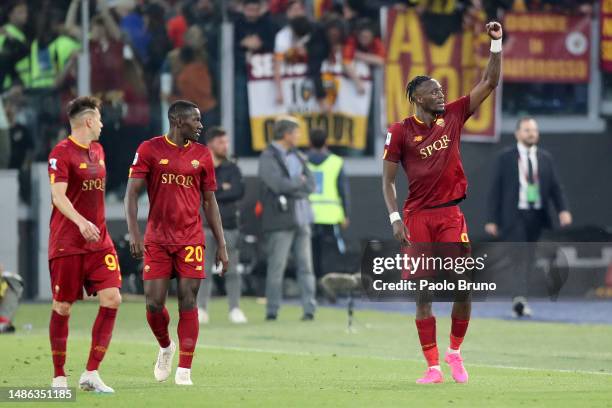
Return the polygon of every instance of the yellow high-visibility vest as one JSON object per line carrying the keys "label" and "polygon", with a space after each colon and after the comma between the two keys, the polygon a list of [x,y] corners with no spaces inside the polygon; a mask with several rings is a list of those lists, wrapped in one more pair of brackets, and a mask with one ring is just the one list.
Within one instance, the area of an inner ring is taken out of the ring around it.
{"label": "yellow high-visibility vest", "polygon": [[343,165],[343,159],[334,154],[330,154],[321,164],[317,165],[309,162],[308,165],[314,176],[316,183],[316,190],[309,197],[313,211],[315,224],[326,224],[331,225],[343,223],[345,219],[345,215],[337,185],[339,176]]}
{"label": "yellow high-visibility vest", "polygon": [[62,35],[55,39],[47,47],[50,62],[48,66],[42,66],[39,57],[39,47],[38,40],[33,41],[31,47],[30,56],[22,59],[17,63],[16,68],[18,74],[25,88],[50,88],[54,85],[55,79],[62,71],[65,65],[73,53],[81,47],[78,42],[67,36]]}

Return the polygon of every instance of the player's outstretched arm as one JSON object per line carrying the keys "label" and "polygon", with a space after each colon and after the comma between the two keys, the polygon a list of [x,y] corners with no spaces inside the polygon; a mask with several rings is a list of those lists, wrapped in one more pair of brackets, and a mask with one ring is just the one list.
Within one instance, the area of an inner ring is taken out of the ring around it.
{"label": "player's outstretched arm", "polygon": [[397,196],[395,182],[398,164],[387,160],[383,160],[383,169],[382,186],[383,194],[387,209],[391,217],[394,216],[394,221],[392,221],[393,235],[403,246],[409,245],[409,234],[399,215],[397,203]]}
{"label": "player's outstretched arm", "polygon": [[496,22],[491,22],[486,25],[487,32],[491,40],[491,51],[488,63],[482,78],[480,82],[476,85],[470,93],[470,100],[469,113],[472,114],[491,93],[497,86],[500,78],[502,55],[501,51],[502,27],[500,23]]}
{"label": "player's outstretched arm", "polygon": [[208,224],[212,231],[217,243],[217,252],[215,256],[215,264],[222,263],[222,268],[221,275],[224,275],[228,268],[229,262],[223,230],[222,223],[217,202],[213,191],[204,191],[204,201],[203,205],[204,209],[204,213]]}
{"label": "player's outstretched arm", "polygon": [[138,225],[138,198],[140,194],[144,189],[146,185],[145,179],[129,178],[128,181],[124,202],[124,206],[128,228],[130,244],[130,251],[132,256],[137,259],[142,259],[144,252],[144,243]]}
{"label": "player's outstretched arm", "polygon": [[100,232],[97,226],[92,223],[85,218],[76,210],[71,202],[66,195],[68,184],[65,182],[57,182],[52,184],[51,185],[52,202],[54,206],[66,217],[77,225],[83,237],[89,242],[96,242],[100,240]]}

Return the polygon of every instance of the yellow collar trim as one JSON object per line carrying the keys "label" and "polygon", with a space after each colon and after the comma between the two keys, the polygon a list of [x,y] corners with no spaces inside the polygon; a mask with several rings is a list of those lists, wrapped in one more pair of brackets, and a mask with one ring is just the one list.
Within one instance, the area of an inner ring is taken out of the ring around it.
{"label": "yellow collar trim", "polygon": [[413,116],[415,120],[416,121],[418,122],[416,123],[422,124],[426,124],[423,121],[419,120],[417,116],[416,115],[415,113]]}
{"label": "yellow collar trim", "polygon": [[[175,147],[178,147],[178,145],[170,140],[167,135],[164,135],[164,139],[165,139],[167,143]],[[183,146],[185,147],[189,146],[191,143],[191,141],[189,139],[186,144]]]}
{"label": "yellow collar trim", "polygon": [[89,147],[80,143],[71,135],[67,137],[70,140],[75,144],[80,147],[84,149],[89,149]]}

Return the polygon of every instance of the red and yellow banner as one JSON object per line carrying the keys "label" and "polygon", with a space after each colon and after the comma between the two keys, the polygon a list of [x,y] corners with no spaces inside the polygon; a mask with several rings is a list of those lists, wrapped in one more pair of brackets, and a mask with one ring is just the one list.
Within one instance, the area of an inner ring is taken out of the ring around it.
{"label": "red and yellow banner", "polygon": [[605,72],[612,72],[612,0],[602,0],[601,12],[600,49],[601,69]]}
{"label": "red and yellow banner", "polygon": [[575,16],[558,14],[529,12],[531,13],[507,13],[504,18],[504,31],[509,34],[504,44],[503,80],[509,82],[587,83],[589,78],[591,35],[591,20],[589,15]]}
{"label": "red and yellow banner", "polygon": [[[385,44],[388,51],[385,69],[385,96],[386,118],[388,124],[399,121],[411,114],[412,108],[407,100],[405,93],[406,85],[410,79],[418,75],[429,75],[441,82],[448,102],[467,94],[481,78],[483,70],[487,63],[489,54],[490,40],[485,31],[476,36],[470,31],[450,36],[442,46],[437,46],[428,41],[417,14],[412,9],[405,12],[387,9]],[[465,125],[463,135],[469,139],[492,142],[496,140],[496,95],[490,95]]]}

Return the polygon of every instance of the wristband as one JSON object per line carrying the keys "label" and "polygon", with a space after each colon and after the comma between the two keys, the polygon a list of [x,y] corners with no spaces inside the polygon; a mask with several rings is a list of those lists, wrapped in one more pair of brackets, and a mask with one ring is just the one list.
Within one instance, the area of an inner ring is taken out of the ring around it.
{"label": "wristband", "polygon": [[389,216],[390,223],[392,224],[396,221],[401,221],[401,217],[398,211],[391,213]]}
{"label": "wristband", "polygon": [[500,53],[502,50],[502,39],[498,39],[496,40],[491,40],[490,51],[493,53]]}

